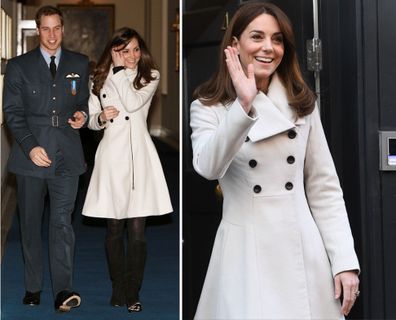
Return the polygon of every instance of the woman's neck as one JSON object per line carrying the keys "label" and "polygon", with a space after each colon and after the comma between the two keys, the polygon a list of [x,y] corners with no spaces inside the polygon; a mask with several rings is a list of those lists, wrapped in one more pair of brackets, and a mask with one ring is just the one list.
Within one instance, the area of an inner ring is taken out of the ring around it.
{"label": "woman's neck", "polygon": [[261,79],[263,80],[259,81],[256,80],[257,84],[257,88],[260,92],[261,91],[266,94],[268,93],[268,91],[272,76],[268,77],[270,78]]}

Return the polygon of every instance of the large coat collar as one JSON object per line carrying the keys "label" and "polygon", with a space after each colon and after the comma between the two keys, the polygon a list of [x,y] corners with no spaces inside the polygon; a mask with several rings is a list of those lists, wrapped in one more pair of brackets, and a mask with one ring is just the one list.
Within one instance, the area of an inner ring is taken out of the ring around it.
{"label": "large coat collar", "polygon": [[258,93],[253,103],[253,105],[258,115],[258,119],[254,125],[250,130],[248,136],[254,142],[267,138],[296,127],[298,125],[305,124],[305,119],[298,117],[293,109],[289,106],[287,98],[286,90],[284,87],[277,74],[274,74],[271,81],[267,95],[261,92]]}

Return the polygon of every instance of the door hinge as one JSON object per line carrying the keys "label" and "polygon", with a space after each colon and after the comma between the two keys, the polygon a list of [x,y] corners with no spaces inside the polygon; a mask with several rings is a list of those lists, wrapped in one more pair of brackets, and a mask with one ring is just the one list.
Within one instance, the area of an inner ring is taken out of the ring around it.
{"label": "door hinge", "polygon": [[318,72],[323,69],[322,68],[322,47],[321,40],[318,38],[312,38],[314,39],[307,40],[307,66],[308,70]]}

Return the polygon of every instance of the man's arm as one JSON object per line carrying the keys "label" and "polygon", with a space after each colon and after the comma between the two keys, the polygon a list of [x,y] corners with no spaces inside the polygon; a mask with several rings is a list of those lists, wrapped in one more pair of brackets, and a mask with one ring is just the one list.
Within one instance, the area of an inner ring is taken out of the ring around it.
{"label": "man's arm", "polygon": [[35,147],[39,146],[39,144],[29,128],[26,121],[25,112],[22,96],[23,95],[22,88],[23,84],[22,79],[22,72],[19,66],[14,60],[10,60],[7,65],[4,81],[3,102],[3,109],[7,125],[10,130],[12,135],[23,151],[28,158],[31,150]]}
{"label": "man's arm", "polygon": [[88,123],[88,119],[89,115],[88,106],[89,90],[88,86],[89,74],[89,70],[88,57],[84,57],[85,61],[85,70],[81,77],[81,82],[80,89],[78,93],[78,100],[76,110],[77,110],[73,115],[74,119],[69,119],[68,122],[74,129],[78,129],[82,127],[86,127]]}

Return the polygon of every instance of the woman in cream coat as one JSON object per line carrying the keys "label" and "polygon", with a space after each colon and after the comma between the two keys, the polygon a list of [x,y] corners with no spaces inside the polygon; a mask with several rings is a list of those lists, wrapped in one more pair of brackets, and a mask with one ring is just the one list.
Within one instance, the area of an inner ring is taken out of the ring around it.
{"label": "woman in cream coat", "polygon": [[[108,218],[108,226],[106,243],[109,268],[113,290],[110,302],[112,306],[121,306],[127,304],[128,312],[141,311],[142,307],[138,295],[142,280],[146,255],[146,245],[144,235],[145,217],[165,214],[172,211],[168,189],[157,152],[147,129],[147,118],[151,101],[159,84],[159,73],[156,69],[152,58],[143,40],[135,30],[127,28],[118,29],[106,47],[93,78],[93,88],[89,103],[89,128],[96,130],[105,129],[103,138],[98,147],[95,158],[95,164],[87,193],[83,211],[84,216]],[[123,235],[125,224],[128,232],[128,245],[125,256],[124,250]]]}
{"label": "woman in cream coat", "polygon": [[280,9],[268,3],[249,3],[242,6],[234,16],[225,34],[222,45],[226,58],[221,54],[220,68],[214,77],[196,90],[196,99],[191,105],[193,163],[195,170],[207,179],[218,179],[224,196],[222,221],[219,226],[195,319],[343,319],[349,312],[358,294],[358,263],[340,186],[322,127],[318,110],[315,106],[315,97],[302,79],[297,62],[291,25],[288,19]]}

